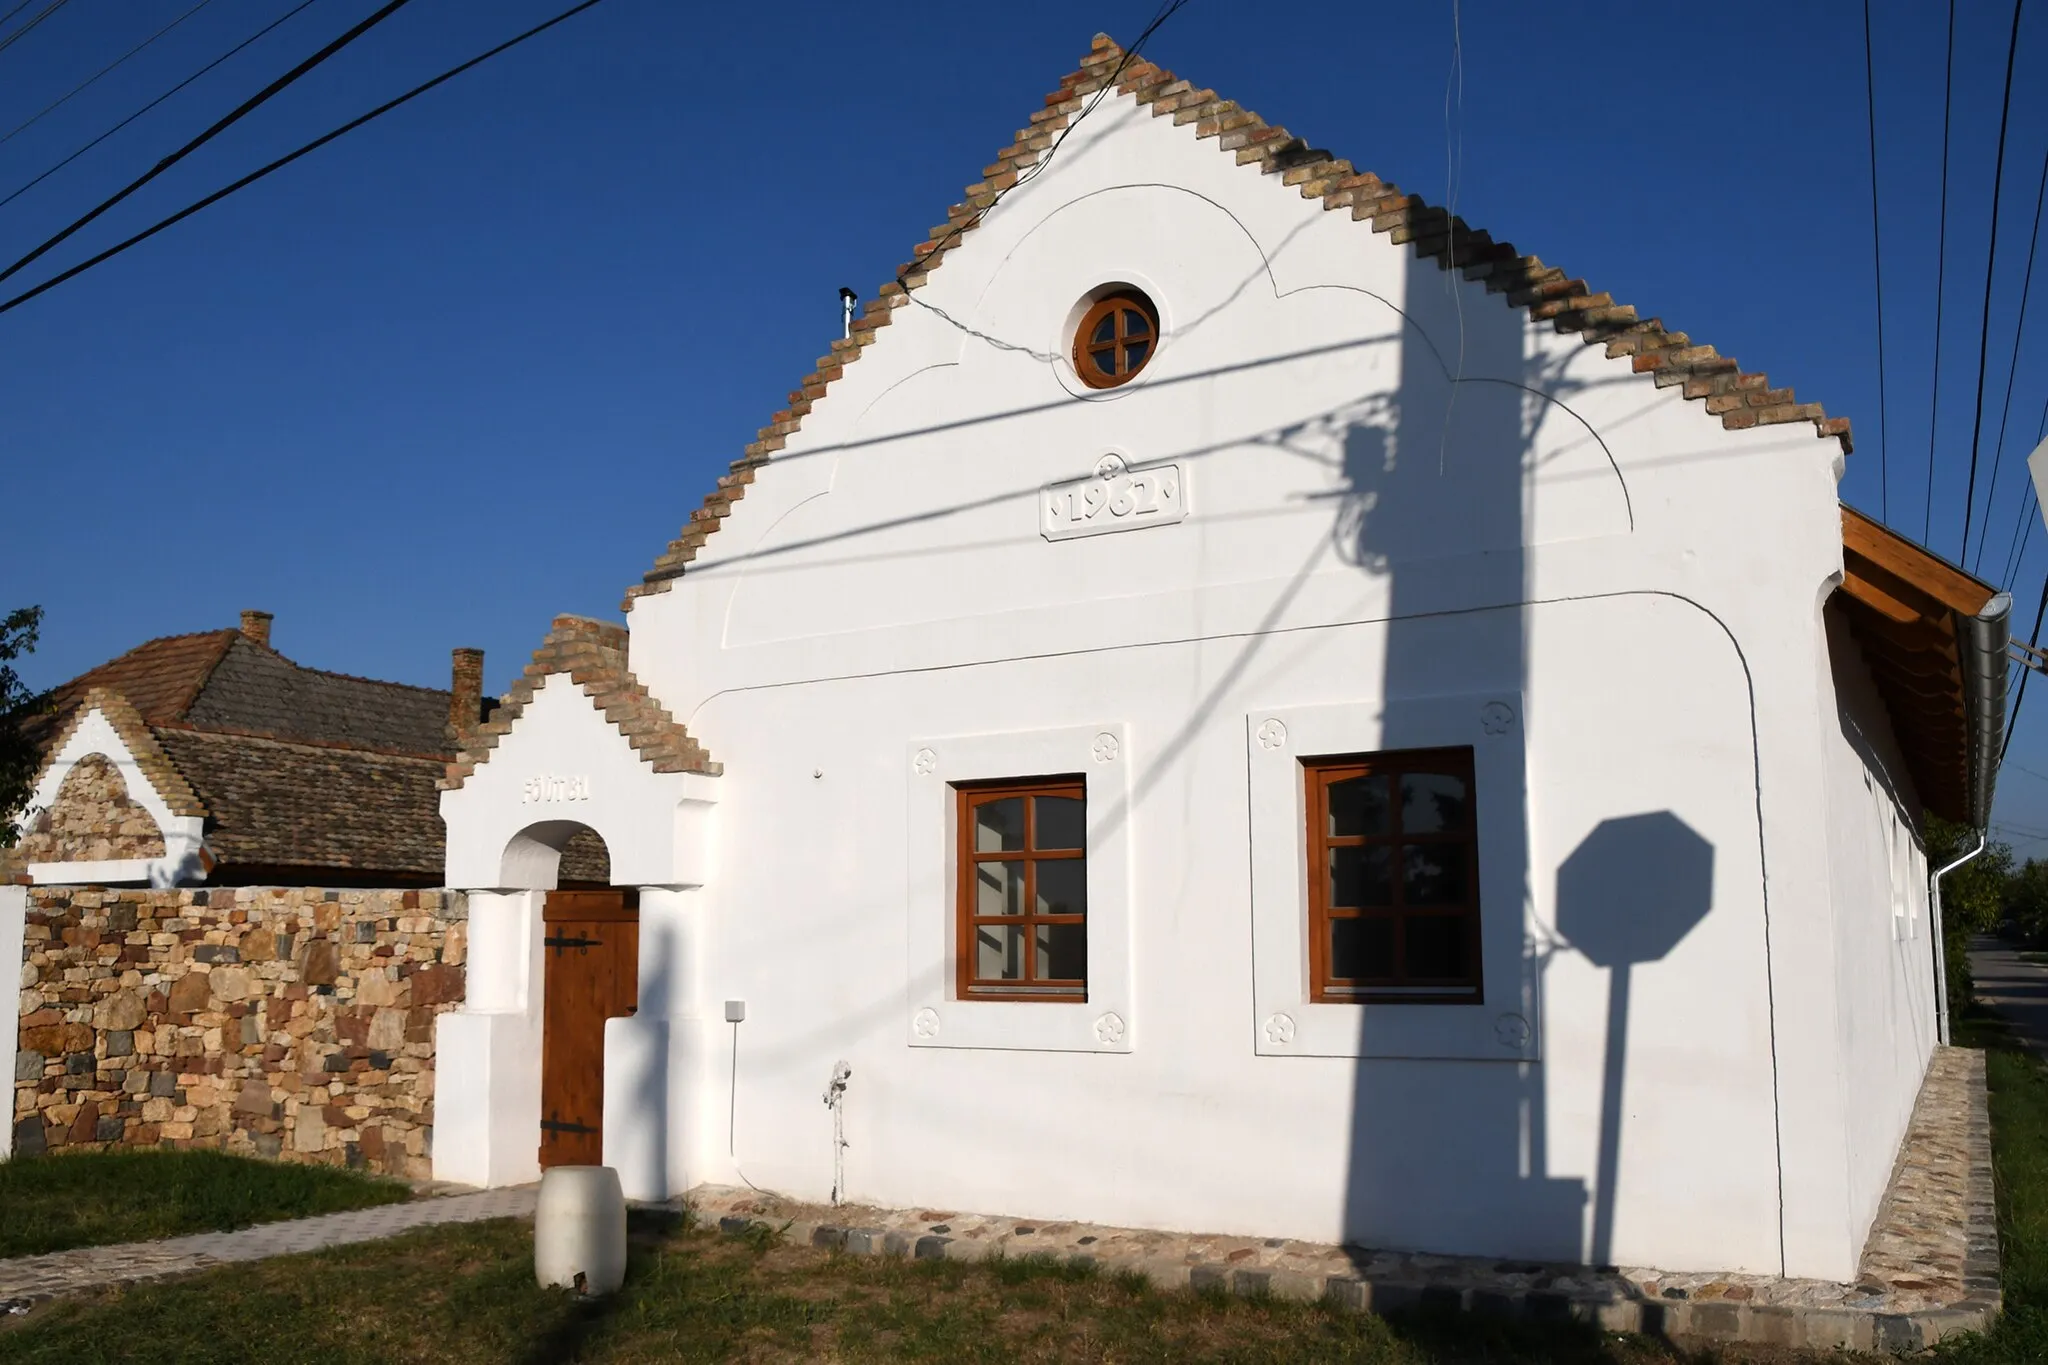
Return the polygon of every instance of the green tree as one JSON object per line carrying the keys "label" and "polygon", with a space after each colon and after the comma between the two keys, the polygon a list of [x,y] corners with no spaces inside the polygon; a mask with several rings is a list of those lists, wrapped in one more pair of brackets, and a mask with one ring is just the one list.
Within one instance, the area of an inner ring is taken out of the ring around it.
{"label": "green tree", "polygon": [[2014,920],[2027,940],[2038,941],[2048,934],[2048,862],[2030,859],[2013,874],[2008,886],[2005,901],[2005,916]]}
{"label": "green tree", "polygon": [[48,713],[51,701],[49,692],[31,692],[14,669],[14,661],[35,649],[44,612],[40,605],[13,610],[0,620],[0,848],[12,847],[17,836],[13,816],[27,805],[40,762],[40,745],[34,722]]}
{"label": "green tree", "polygon": [[[1948,991],[1952,1012],[1959,1012],[1974,1001],[1967,954],[1971,935],[1994,931],[2002,918],[2014,868],[2014,856],[2009,844],[1989,840],[1981,854],[1943,878],[1941,885],[1944,945]],[[1925,833],[1929,874],[1949,864],[1977,845],[1978,832],[1929,814]]]}

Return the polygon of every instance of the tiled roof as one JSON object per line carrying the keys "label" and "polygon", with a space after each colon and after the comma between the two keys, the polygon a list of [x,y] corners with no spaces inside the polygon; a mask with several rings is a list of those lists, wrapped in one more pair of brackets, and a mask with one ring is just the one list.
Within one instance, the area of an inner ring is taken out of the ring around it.
{"label": "tiled roof", "polygon": [[163,750],[209,802],[206,844],[223,866],[215,880],[232,880],[236,865],[357,871],[439,877],[444,867],[444,832],[438,809],[437,781],[444,767],[442,759],[365,751],[198,730],[163,728],[156,733]]}
{"label": "tiled roof", "polygon": [[1742,371],[1735,360],[1623,304],[1508,244],[1342,160],[1143,59],[1130,60],[1108,36],[1097,34],[1091,51],[991,164],[913,254],[914,259],[869,302],[847,338],[833,341],[827,353],[704,502],[622,604],[628,611],[638,596],[667,591],[766,464],[845,370],[873,344],[894,313],[1019,178],[1019,172],[1038,162],[1093,95],[1115,77],[1117,91],[1234,157],[1238,166],[1249,167],[1333,211],[1342,211],[1445,269],[1453,268],[1563,333],[1573,332],[1665,387],[1676,386],[1728,429],[1811,421],[1818,436],[1838,438],[1845,453],[1853,449],[1848,418],[1828,416],[1818,403],[1797,403],[1790,388],[1773,388],[1764,373]]}
{"label": "tiled roof", "polygon": [[448,730],[450,692],[374,680],[306,668],[246,639],[233,640],[181,718],[195,728],[241,732],[429,756],[446,756],[454,750]]}
{"label": "tiled roof", "polygon": [[456,749],[449,725],[450,692],[304,668],[234,628],[151,640],[59,687],[41,744],[52,757],[85,713],[96,707],[109,718],[155,788],[177,814],[206,816],[206,845],[223,868],[215,880],[233,880],[237,865],[438,877],[442,868],[444,836],[438,812],[437,783]]}
{"label": "tiled roof", "polygon": [[643,760],[659,772],[719,773],[722,769],[648,693],[626,667],[627,630],[622,626],[573,615],[556,616],[549,634],[502,703],[448,768],[443,787],[458,789],[474,771],[488,761],[499,740],[510,731],[547,677],[565,673],[597,706]]}
{"label": "tiled roof", "polygon": [[56,714],[65,715],[93,688],[102,688],[122,695],[146,723],[154,724],[182,718],[231,644],[241,637],[239,629],[228,629],[152,639],[54,689],[52,698]]}

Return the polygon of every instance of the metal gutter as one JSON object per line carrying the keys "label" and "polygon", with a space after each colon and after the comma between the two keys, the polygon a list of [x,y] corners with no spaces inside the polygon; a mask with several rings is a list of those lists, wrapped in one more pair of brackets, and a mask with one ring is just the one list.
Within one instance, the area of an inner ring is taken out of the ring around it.
{"label": "metal gutter", "polygon": [[1963,685],[1968,746],[1968,787],[1969,824],[1981,832],[1988,824],[2004,740],[2007,699],[2009,624],[2012,600],[2008,593],[1998,592],[1973,616],[1956,615],[1955,628]]}

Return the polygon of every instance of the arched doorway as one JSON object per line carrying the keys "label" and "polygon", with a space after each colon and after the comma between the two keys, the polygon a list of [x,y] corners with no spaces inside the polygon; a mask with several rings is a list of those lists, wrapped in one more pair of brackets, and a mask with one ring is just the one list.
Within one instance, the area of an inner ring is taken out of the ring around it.
{"label": "arched doorway", "polygon": [[569,821],[549,821],[530,826],[512,838],[504,855],[508,877],[516,871],[542,890],[542,1042],[539,1166],[603,1164],[604,1053],[606,1019],[633,1015],[638,1008],[639,904],[637,889],[609,886],[610,856],[603,839],[592,827]]}

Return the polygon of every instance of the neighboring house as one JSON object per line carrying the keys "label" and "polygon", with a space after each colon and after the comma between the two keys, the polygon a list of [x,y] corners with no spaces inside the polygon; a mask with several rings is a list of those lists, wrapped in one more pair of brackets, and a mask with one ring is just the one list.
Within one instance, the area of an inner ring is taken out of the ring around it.
{"label": "neighboring house", "polygon": [[[1848,424],[1677,332],[1102,40],[794,394],[627,600],[632,629],[565,617],[446,779],[447,884],[470,892],[469,998],[440,1021],[435,1173],[476,1184],[531,1180],[539,1163],[606,1160],[638,1197],[743,1180],[796,1195],[1506,1256],[1851,1278],[1939,1033],[1923,818],[1984,823],[2001,731],[2007,598],[1837,502]],[[594,830],[609,850],[611,891],[561,891],[560,851]]]}
{"label": "neighboring house", "polygon": [[244,611],[240,628],[153,639],[55,689],[45,755],[13,860],[37,883],[383,886],[432,886],[440,882],[444,847],[435,786],[446,763],[483,715],[481,651],[455,650],[452,690],[422,688],[305,668],[270,647],[270,613]]}

